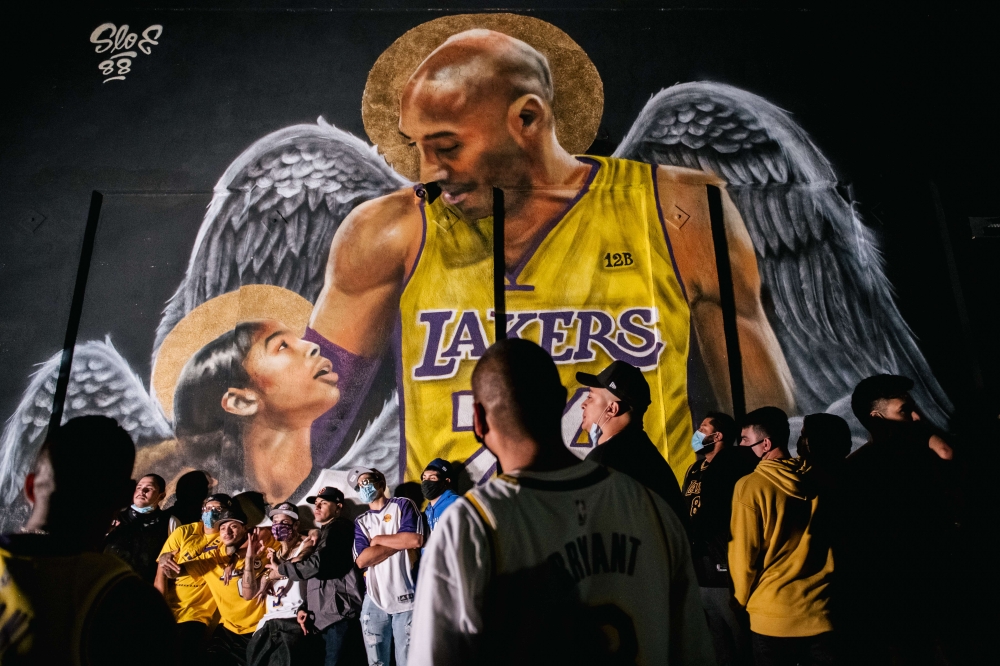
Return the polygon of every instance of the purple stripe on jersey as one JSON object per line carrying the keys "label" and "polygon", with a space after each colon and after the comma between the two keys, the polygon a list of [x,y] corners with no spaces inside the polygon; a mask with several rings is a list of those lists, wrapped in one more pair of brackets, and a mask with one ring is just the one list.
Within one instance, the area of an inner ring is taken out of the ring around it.
{"label": "purple stripe on jersey", "polygon": [[357,559],[361,552],[370,546],[370,541],[360,524],[356,520],[355,525],[355,531],[353,553],[354,559]]}
{"label": "purple stripe on jersey", "polygon": [[398,532],[412,532],[421,534],[424,532],[422,522],[420,519],[420,514],[414,502],[407,498],[400,497],[389,500],[399,506],[400,516]]}
{"label": "purple stripe on jersey", "polygon": [[676,278],[681,286],[682,291],[687,301],[687,294],[685,285],[677,266],[662,209],[659,194],[657,172],[658,164],[650,164],[653,189],[658,217],[662,230]]}
{"label": "purple stripe on jersey", "polygon": [[338,376],[338,385],[341,397],[338,404],[316,419],[311,426],[311,452],[314,468],[326,468],[344,454],[343,447],[351,444],[344,439],[370,389],[379,365],[379,356],[371,359],[350,352],[330,341],[311,328],[307,328],[302,339],[319,345],[321,355],[331,361],[334,371]]}
{"label": "purple stripe on jersey", "polygon": [[403,367],[402,326],[401,328],[402,311],[400,310],[393,327],[392,342],[395,352],[396,380],[399,417],[399,450],[398,479],[405,479],[407,455],[407,449],[405,419],[405,388]]}
{"label": "purple stripe on jersey", "polygon": [[600,163],[596,160],[585,157],[576,157],[578,161],[591,165],[591,170],[584,184],[574,198],[570,200],[562,211],[551,220],[538,232],[519,262],[513,269],[507,270],[506,275],[511,285],[524,287],[517,284],[517,278],[545,239],[549,234],[589,190],[600,168]]}

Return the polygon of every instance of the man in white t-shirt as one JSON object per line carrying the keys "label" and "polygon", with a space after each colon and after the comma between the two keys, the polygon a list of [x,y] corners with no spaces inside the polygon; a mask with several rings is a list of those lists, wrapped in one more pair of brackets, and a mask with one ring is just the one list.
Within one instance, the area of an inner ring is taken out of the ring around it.
{"label": "man in white t-shirt", "polygon": [[497,459],[505,473],[457,501],[441,519],[423,555],[413,620],[411,666],[448,666],[460,664],[612,664],[708,666],[715,663],[686,536],[678,519],[663,499],[628,476],[573,456],[562,443],[561,419],[567,396],[554,362],[540,346],[526,340],[510,339],[491,346],[479,361],[472,376],[474,430]]}
{"label": "man in white t-shirt", "polygon": [[366,569],[366,592],[362,609],[362,628],[369,665],[389,664],[391,645],[395,638],[396,666],[406,666],[415,589],[414,567],[424,540],[424,525],[418,508],[411,499],[403,498],[386,498],[386,485],[384,475],[376,469],[356,468],[348,473],[348,484],[357,491],[362,502],[369,505],[369,510],[355,520],[354,558],[358,568]]}

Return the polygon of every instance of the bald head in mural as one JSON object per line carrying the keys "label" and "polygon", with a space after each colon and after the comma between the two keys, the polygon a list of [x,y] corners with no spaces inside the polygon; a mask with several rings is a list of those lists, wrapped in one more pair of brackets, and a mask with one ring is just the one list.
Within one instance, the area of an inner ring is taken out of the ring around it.
{"label": "bald head in mural", "polygon": [[[408,477],[415,477],[431,458],[466,459],[479,449],[471,431],[470,372],[491,341],[493,297],[491,211],[493,186],[506,192],[505,241],[508,335],[534,339],[555,358],[571,396],[563,428],[568,440],[579,430],[582,389],[575,380],[577,370],[595,374],[616,359],[641,367],[655,392],[645,427],[679,475],[691,461],[691,420],[686,391],[690,330],[694,326],[711,383],[721,405],[731,403],[723,328],[705,185],[718,182],[707,173],[607,158],[570,155],[558,142],[554,129],[551,74],[545,58],[525,42],[493,31],[474,30],[453,36],[427,57],[411,76],[401,95],[400,130],[419,151],[421,181],[437,183],[442,195],[433,200],[420,188],[407,188],[363,204],[348,216],[333,242],[324,286],[309,326],[331,343],[358,357],[376,357],[388,344],[397,317],[403,434]],[[761,307],[757,267],[750,239],[736,209],[723,192],[749,404],[794,407],[790,377],[780,349]]]}
{"label": "bald head in mural", "polygon": [[544,56],[520,40],[490,30],[473,30],[451,37],[422,63],[407,82],[401,98],[400,132],[420,150],[421,182],[438,182],[445,201],[471,219],[491,214],[492,186],[509,192],[506,202],[508,215],[516,214],[529,198],[534,185],[530,167],[541,166],[552,173],[545,180],[581,179],[586,169],[558,145],[552,109],[553,91],[551,72]]}

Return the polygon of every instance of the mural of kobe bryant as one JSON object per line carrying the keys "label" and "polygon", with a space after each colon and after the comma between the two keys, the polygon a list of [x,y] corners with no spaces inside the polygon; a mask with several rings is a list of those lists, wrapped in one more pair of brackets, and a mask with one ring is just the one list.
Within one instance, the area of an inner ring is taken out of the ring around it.
{"label": "mural of kobe bryant", "polygon": [[[371,70],[362,107],[367,132],[391,164],[408,176],[438,188],[404,188],[361,205],[347,217],[333,240],[324,289],[316,303],[311,326],[333,331],[326,341],[361,358],[378,354],[389,341],[387,322],[399,317],[395,337],[406,479],[414,479],[431,458],[462,459],[482,454],[472,436],[467,390],[473,365],[490,341],[492,294],[492,187],[504,189],[507,334],[534,339],[553,356],[577,400],[585,392],[575,382],[576,371],[596,373],[616,358],[641,367],[653,390],[644,425],[679,478],[692,460],[687,365],[693,331],[718,405],[728,410],[732,401],[706,185],[720,186],[731,265],[748,410],[770,404],[795,414],[802,410],[849,413],[846,400],[858,379],[891,365],[921,381],[927,410],[943,421],[950,407],[893,303],[874,240],[838,192],[832,166],[788,115],[760,97],[720,84],[686,84],[663,91],[649,102],[613,158],[578,156],[592,141],[604,100],[599,77],[580,47],[554,26],[530,17],[499,14],[446,17],[418,26],[397,40]],[[572,447],[582,417],[572,398],[564,420],[564,436]]]}
{"label": "mural of kobe bryant", "polygon": [[[653,95],[611,158],[583,155],[596,135],[604,104],[600,75],[584,51],[559,28],[535,18],[503,13],[447,16],[422,24],[403,35],[373,64],[362,102],[363,123],[375,147],[325,122],[287,126],[260,138],[235,159],[216,184],[181,284],[166,305],[154,342],[152,397],[110,342],[85,341],[76,348],[64,418],[97,412],[119,419],[137,442],[138,460],[186,465],[173,431],[174,386],[195,353],[228,331],[226,358],[243,359],[229,378],[243,378],[205,405],[204,423],[194,414],[187,440],[216,441],[194,457],[226,445],[226,428],[255,432],[320,409],[323,399],[281,415],[281,401],[258,394],[268,372],[249,361],[264,322],[235,329],[238,323],[268,319],[289,324],[306,374],[314,342],[337,376],[309,389],[340,400],[310,428],[311,470],[303,481],[302,455],[289,462],[287,477],[270,479],[249,450],[234,446],[241,463],[218,462],[231,474],[273,485],[270,494],[300,497],[318,485],[343,485],[336,473],[353,465],[382,468],[391,483],[416,479],[427,462],[436,457],[465,461],[474,481],[490,476],[492,459],[473,439],[469,382],[473,364],[493,339],[492,187],[504,189],[507,334],[534,339],[552,355],[571,394],[562,429],[573,451],[581,419],[576,371],[596,373],[615,359],[641,367],[653,391],[644,427],[679,476],[691,461],[688,364],[694,338],[713,394],[700,411],[732,406],[706,185],[719,185],[731,262],[747,409],[773,404],[793,415],[827,411],[846,417],[861,445],[864,431],[851,413],[849,396],[859,380],[879,372],[909,376],[922,414],[943,427],[952,408],[894,302],[875,237],[840,191],[834,167],[788,113],[753,93],[713,81],[676,84]],[[26,471],[44,436],[60,359],[56,353],[35,374],[0,439],[0,505],[15,506]],[[207,303],[272,288],[298,295],[298,314],[248,309],[185,338],[190,315]]]}

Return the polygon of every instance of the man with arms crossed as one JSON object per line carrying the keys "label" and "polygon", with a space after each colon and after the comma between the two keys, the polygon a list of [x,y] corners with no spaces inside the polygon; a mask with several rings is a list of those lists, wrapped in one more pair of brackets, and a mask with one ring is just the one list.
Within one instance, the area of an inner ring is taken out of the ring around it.
{"label": "man with arms crossed", "polygon": [[348,482],[358,493],[362,501],[369,505],[369,510],[355,520],[354,557],[358,568],[367,569],[366,578],[367,589],[362,608],[362,630],[369,662],[372,666],[390,664],[390,647],[395,638],[396,666],[406,666],[415,586],[414,567],[419,548],[424,544],[424,524],[418,508],[412,500],[403,497],[389,498],[385,496],[386,485],[384,475],[376,469],[354,468],[348,474]]}
{"label": "man with arms crossed", "polygon": [[[416,479],[430,459],[464,460],[479,448],[470,430],[468,387],[474,362],[485,352],[493,326],[492,187],[505,191],[506,302],[509,335],[536,340],[558,362],[563,383],[574,387],[576,371],[595,374],[616,359],[641,368],[653,390],[644,428],[679,478],[691,462],[692,419],[687,404],[687,364],[692,323],[719,403],[731,401],[706,185],[723,183],[703,172],[602,157],[573,157],[559,144],[555,132],[551,73],[544,57],[524,42],[496,32],[477,29],[453,36],[429,56],[410,77],[401,97],[400,130],[420,153],[420,179],[437,187],[403,189],[359,206],[347,217],[332,242],[324,289],[318,298],[306,338],[318,340],[345,384],[383,352],[399,316],[400,338],[402,432],[406,447],[406,478]],[[722,195],[732,266],[748,404],[794,407],[789,370],[761,305],[759,276],[750,236],[725,191]],[[624,257],[618,265],[604,259],[609,252]]]}
{"label": "man with arms crossed", "polygon": [[411,663],[419,666],[497,663],[542,664],[569,663],[622,663],[693,666],[715,664],[685,534],[675,514],[660,497],[631,478],[588,461],[579,461],[562,443],[560,422],[566,394],[554,363],[544,350],[530,341],[511,339],[493,345],[478,363],[472,378],[475,429],[506,473],[469,493],[443,515],[422,559],[414,614]]}

